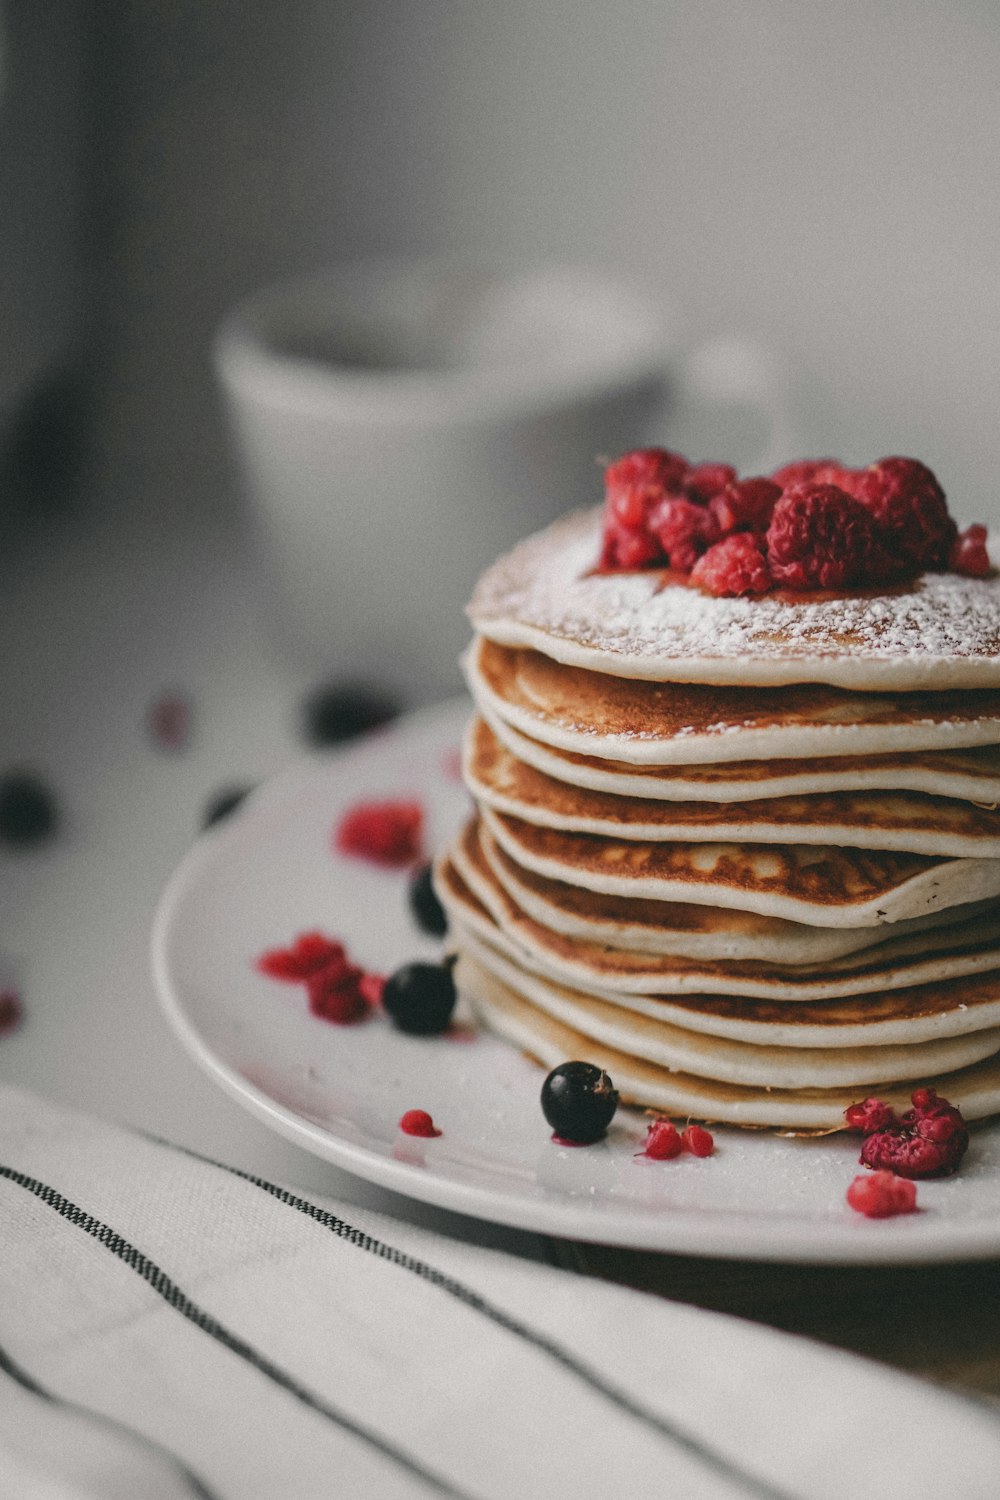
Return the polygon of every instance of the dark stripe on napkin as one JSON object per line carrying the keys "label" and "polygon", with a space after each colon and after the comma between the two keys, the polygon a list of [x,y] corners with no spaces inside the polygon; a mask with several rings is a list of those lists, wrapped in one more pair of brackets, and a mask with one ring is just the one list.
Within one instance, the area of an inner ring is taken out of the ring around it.
{"label": "dark stripe on napkin", "polygon": [[156,1137],[158,1143],[241,1178],[332,1231],[338,1237],[417,1276],[537,1349],[621,1410],[647,1426],[724,1477],[741,1485],[748,1493],[762,1500],[797,1500],[794,1495],[749,1472],[689,1432],[632,1397],[628,1391],[614,1385],[598,1371],[544,1333],[537,1331],[444,1272],[363,1232],[337,1216],[271,1182]]}
{"label": "dark stripe on napkin", "polygon": [[137,1447],[145,1448],[160,1455],[181,1477],[198,1500],[216,1500],[216,1496],[182,1460],[163,1445],[115,1419],[57,1395],[44,1387],[15,1361],[4,1348],[0,1345],[0,1369],[29,1392],[49,1404],[82,1417],[95,1425],[113,1431]]}
{"label": "dark stripe on napkin", "polygon": [[86,1212],[50,1186],[0,1163],[0,1175],[29,1192],[69,1222],[84,1231],[117,1257],[140,1277],[177,1312],[306,1406],[381,1453],[393,1462],[444,1495],[460,1500],[474,1500],[467,1492],[458,1490],[382,1437],[331,1406],[192,1301],[175,1282],[142,1252],[109,1226]]}

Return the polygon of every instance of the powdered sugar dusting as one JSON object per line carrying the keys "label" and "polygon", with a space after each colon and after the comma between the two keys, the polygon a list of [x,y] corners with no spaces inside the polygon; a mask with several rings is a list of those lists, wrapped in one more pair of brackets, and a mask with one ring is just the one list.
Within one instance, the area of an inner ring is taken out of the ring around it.
{"label": "powdered sugar dusting", "polygon": [[683,584],[664,583],[657,572],[595,575],[592,571],[599,553],[600,511],[575,514],[528,539],[489,569],[478,584],[468,611],[478,631],[502,644],[532,646],[561,660],[624,676],[743,684],[816,681],[854,688],[935,689],[1000,686],[1000,579],[929,573],[904,590],[799,600],[776,594],[758,598],[714,598]]}

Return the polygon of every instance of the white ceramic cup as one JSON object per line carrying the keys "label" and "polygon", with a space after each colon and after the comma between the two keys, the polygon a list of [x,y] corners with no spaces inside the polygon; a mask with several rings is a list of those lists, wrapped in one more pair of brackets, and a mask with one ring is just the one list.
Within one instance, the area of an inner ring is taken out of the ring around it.
{"label": "white ceramic cup", "polygon": [[[561,265],[513,275],[432,260],[412,263],[365,261],[264,290],[236,308],[215,341],[216,366],[232,424],[258,540],[267,610],[300,658],[329,677],[371,678],[415,701],[458,688],[457,657],[469,634],[462,608],[481,569],[520,538],[568,510],[595,503],[602,493],[598,462],[650,438],[652,416],[666,407],[666,389],[682,379],[664,306],[653,297],[601,273]],[[700,353],[686,373],[699,399],[754,402],[764,408],[773,438],[783,404],[773,370],[752,348],[724,343]],[[775,462],[787,451],[774,437]]]}

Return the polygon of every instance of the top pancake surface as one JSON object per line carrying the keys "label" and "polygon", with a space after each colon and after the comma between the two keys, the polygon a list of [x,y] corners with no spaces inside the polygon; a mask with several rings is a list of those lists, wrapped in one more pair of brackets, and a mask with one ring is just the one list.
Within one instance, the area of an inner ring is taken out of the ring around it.
{"label": "top pancake surface", "polygon": [[473,625],[481,634],[503,645],[531,647],[560,661],[621,677],[744,686],[815,682],[858,690],[901,691],[1000,687],[1000,575],[980,580],[949,573],[927,574],[899,590],[863,591],[836,597],[779,592],[759,598],[715,598],[680,582],[665,582],[660,571],[596,574],[601,520],[597,510],[570,516],[530,538],[492,566],[479,581],[468,609]]}

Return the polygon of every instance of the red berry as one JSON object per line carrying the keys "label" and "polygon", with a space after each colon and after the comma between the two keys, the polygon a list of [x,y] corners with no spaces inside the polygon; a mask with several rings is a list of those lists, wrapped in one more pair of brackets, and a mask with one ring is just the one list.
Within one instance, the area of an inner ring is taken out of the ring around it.
{"label": "red berry", "polygon": [[836,589],[884,575],[885,564],[873,517],[868,508],[834,485],[805,483],[786,489],[774,510],[766,536],[768,561],[775,582],[801,589]]}
{"label": "red berry", "polygon": [[346,813],[335,829],[334,844],[339,851],[390,867],[402,867],[414,863],[422,855],[423,811],[419,803],[408,800],[388,800],[379,802],[357,804]]}
{"label": "red berry", "polygon": [[735,596],[766,593],[772,584],[772,577],[758,538],[748,532],[738,532],[727,536],[709,548],[696,562],[691,572],[691,579],[714,596]]}
{"label": "red berry", "polygon": [[336,1024],[348,1024],[363,1019],[371,1012],[362,990],[363,970],[353,965],[335,962],[328,967],[310,976],[306,982],[309,1005],[312,1014]]}
{"label": "red berry", "polygon": [[384,975],[371,972],[364,972],[358,982],[359,993],[367,1004],[374,1007],[382,1004],[383,992],[388,978]]}
{"label": "red berry", "polygon": [[429,1138],[438,1137],[443,1133],[436,1127],[430,1114],[423,1109],[410,1109],[405,1112],[399,1122],[399,1129],[408,1135]]}
{"label": "red berry", "polygon": [[990,574],[992,567],[986,545],[987,535],[987,527],[976,523],[957,535],[949,556],[949,567],[953,572],[973,577],[984,577]]}
{"label": "red berry", "polygon": [[912,1178],[950,1175],[956,1171],[969,1144],[968,1128],[960,1111],[938,1095],[932,1087],[914,1090],[911,1101],[913,1107],[896,1122],[867,1135],[862,1147],[860,1160],[867,1166],[887,1169],[902,1177]]}
{"label": "red berry", "polygon": [[6,1034],[16,1029],[22,1019],[22,1005],[19,993],[12,988],[0,988],[0,1035]]}
{"label": "red berry", "polygon": [[782,492],[781,487],[768,478],[751,478],[733,483],[711,498],[708,507],[716,522],[722,535],[739,530],[763,533],[767,530],[774,507]]}
{"label": "red berry", "polygon": [[303,982],[315,974],[336,964],[346,962],[345,950],[342,944],[328,938],[320,931],[309,931],[299,935],[290,947],[266,950],[257,960],[256,966],[259,971],[269,977],[291,982]]}
{"label": "red berry", "polygon": [[673,1122],[663,1119],[654,1121],[648,1128],[646,1140],[642,1154],[656,1160],[676,1159],[684,1149],[683,1141]]}
{"label": "red berry", "polygon": [[658,540],[644,530],[632,530],[616,525],[609,521],[605,525],[599,567],[608,570],[635,570],[658,564],[665,564],[666,560]]}
{"label": "red berry", "polygon": [[771,477],[783,490],[804,482],[829,483],[837,483],[837,476],[847,472],[836,460],[825,458],[795,461],[775,470]]}
{"label": "red berry", "polygon": [[859,475],[853,493],[871,512],[878,523],[891,556],[900,560],[900,571],[905,574],[946,567],[957,536],[957,526],[948,513],[945,495],[932,471],[916,460],[902,457],[890,457],[879,460]]}
{"label": "red berry", "polygon": [[899,1124],[895,1111],[878,1098],[870,1097],[859,1103],[853,1104],[844,1111],[847,1127],[867,1134]]}
{"label": "red berry", "polygon": [[916,1211],[916,1189],[912,1182],[903,1180],[889,1171],[877,1171],[870,1175],[860,1175],[853,1180],[846,1192],[847,1202],[852,1208],[868,1217],[881,1218]]}
{"label": "red berry", "polygon": [[650,513],[649,530],[657,537],[673,569],[688,574],[703,551],[718,538],[718,527],[714,518],[706,507],[683,498],[668,497],[657,504]]}
{"label": "red berry", "polygon": [[699,502],[706,502],[737,480],[737,471],[730,465],[710,462],[701,464],[691,469],[686,477],[684,488],[689,496]]}
{"label": "red berry", "polygon": [[696,1157],[703,1158],[714,1153],[714,1139],[710,1132],[697,1124],[689,1124],[681,1134],[682,1145]]}
{"label": "red berry", "polygon": [[660,446],[629,451],[607,467],[604,472],[606,496],[613,501],[624,492],[632,489],[653,488],[662,493],[669,491],[678,492],[682,489],[689,470],[688,461],[683,457]]}

